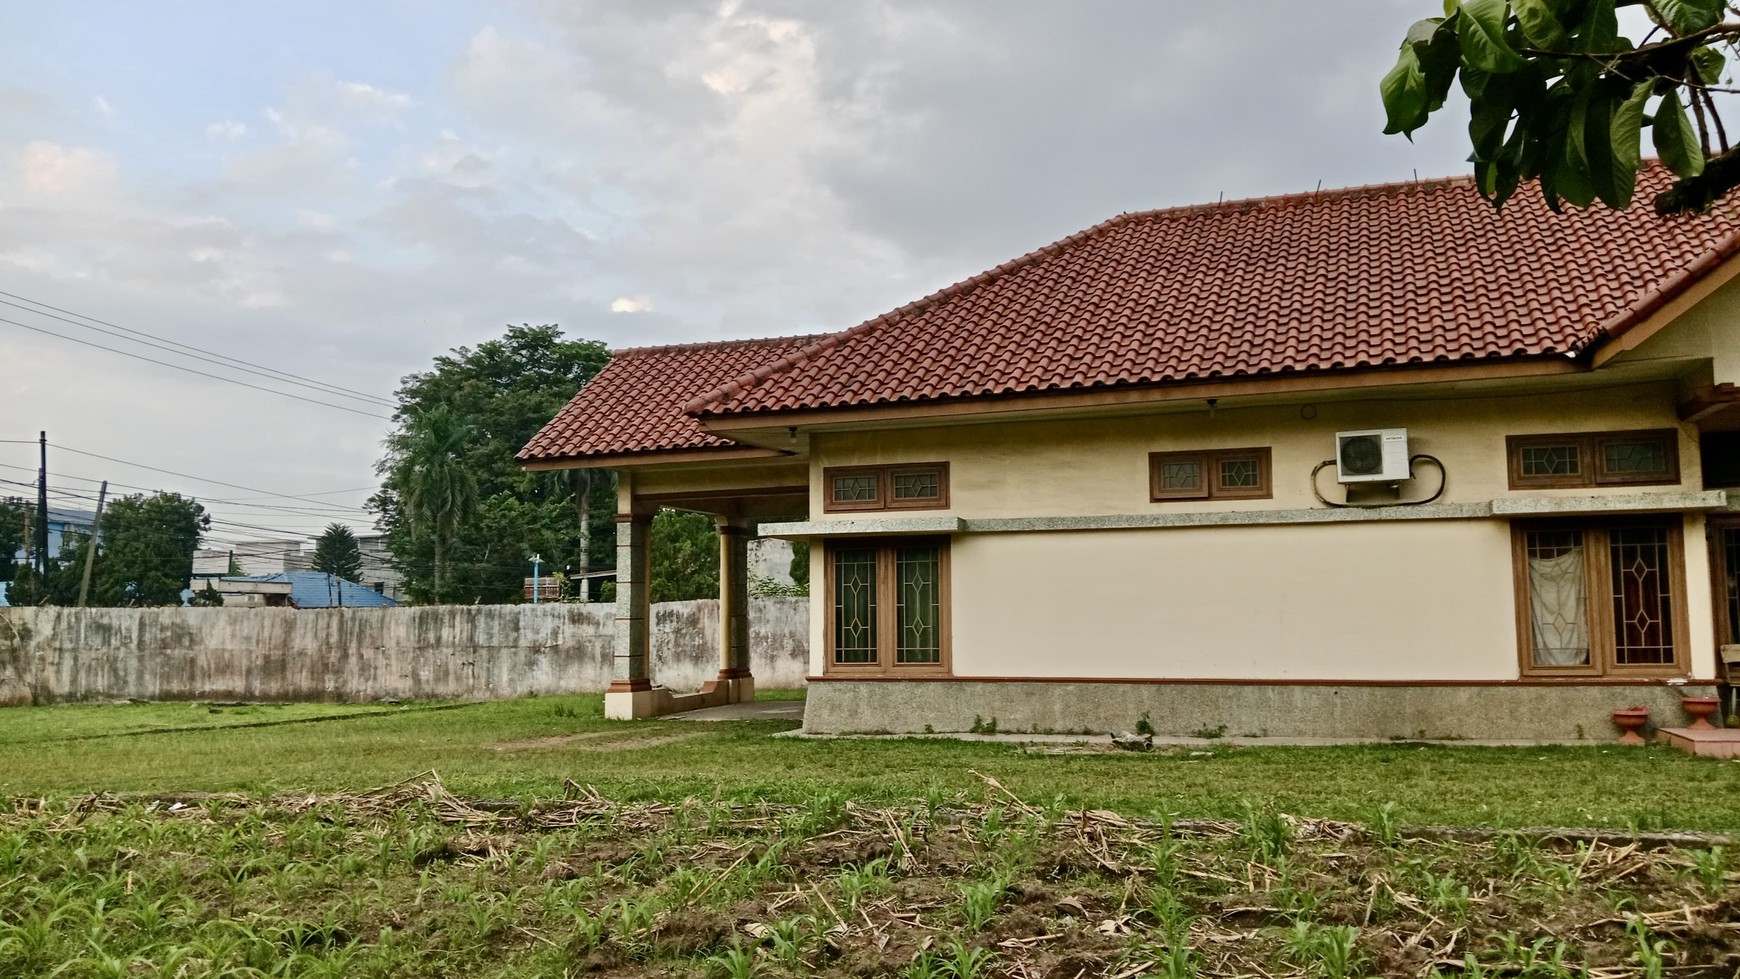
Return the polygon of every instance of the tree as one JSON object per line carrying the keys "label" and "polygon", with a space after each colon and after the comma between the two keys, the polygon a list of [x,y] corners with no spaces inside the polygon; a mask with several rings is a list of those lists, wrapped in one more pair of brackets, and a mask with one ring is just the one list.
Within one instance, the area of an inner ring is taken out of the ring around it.
{"label": "tree", "polygon": [[439,602],[443,596],[444,549],[459,527],[472,514],[477,502],[477,476],[465,463],[464,452],[472,431],[447,404],[437,404],[414,415],[395,448],[400,454],[400,464],[393,477],[408,514],[413,534],[431,541],[433,551],[431,595]]}
{"label": "tree", "polygon": [[[547,570],[578,573],[614,564],[614,477],[606,471],[527,473],[514,456],[608,360],[608,350],[598,342],[565,339],[557,326],[510,326],[502,337],[436,357],[432,370],[407,376],[399,389],[398,430],[389,436],[386,455],[377,466],[384,486],[370,501],[395,567],[404,575],[406,592],[416,601],[508,602],[522,600],[522,581],[531,571],[529,554],[542,554]],[[460,522],[442,543],[440,588],[435,588],[433,536],[417,532],[402,478],[408,434],[416,418],[437,406],[446,406],[472,430],[458,452],[459,465],[473,475],[477,491],[474,519]]]}
{"label": "tree", "polygon": [[[178,605],[192,573],[193,555],[211,520],[197,501],[173,493],[134,494],[110,502],[100,520],[98,547],[89,604],[99,606],[147,606]],[[75,535],[69,535],[62,548],[63,571],[82,570],[84,548],[72,542]],[[59,603],[70,603],[62,596],[58,596]]]}
{"label": "tree", "polygon": [[[1538,178],[1545,201],[1556,211],[1565,203],[1584,208],[1598,200],[1615,209],[1630,206],[1640,166],[1642,131],[1648,128],[1655,154],[1679,179],[1653,201],[1659,215],[1702,211],[1740,184],[1740,149],[1731,148],[1713,96],[1724,91],[1725,50],[1740,39],[1740,25],[1722,0],[1445,0],[1446,16],[1417,21],[1407,32],[1397,62],[1379,85],[1387,117],[1386,133],[1412,134],[1444,105],[1452,84],[1459,81],[1470,102],[1469,131],[1477,186],[1484,197],[1501,207],[1522,181]],[[1641,43],[1621,33],[1620,7],[1636,7]]]}
{"label": "tree", "polygon": [[16,572],[16,556],[24,544],[24,534],[25,516],[21,508],[5,501],[0,501],[0,583],[12,580]]}
{"label": "tree", "polygon": [[700,513],[665,510],[655,515],[650,530],[650,601],[655,603],[719,597],[720,544],[715,519]]}
{"label": "tree", "polygon": [[360,546],[353,532],[348,526],[335,522],[328,525],[316,540],[311,565],[313,570],[328,573],[345,580],[356,581],[360,578],[362,555]]}

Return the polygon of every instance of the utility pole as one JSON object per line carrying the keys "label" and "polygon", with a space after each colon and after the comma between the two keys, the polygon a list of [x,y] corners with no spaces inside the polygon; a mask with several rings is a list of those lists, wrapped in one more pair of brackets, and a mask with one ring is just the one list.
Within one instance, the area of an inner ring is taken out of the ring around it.
{"label": "utility pole", "polygon": [[536,553],[531,557],[534,567],[532,597],[533,604],[539,604],[541,578],[540,580],[541,555]]}
{"label": "utility pole", "polygon": [[76,607],[85,608],[92,574],[92,569],[100,528],[100,522],[106,500],[107,480],[101,482],[91,533],[88,541],[81,583]]}
{"label": "utility pole", "polygon": [[47,496],[47,447],[46,432],[42,430],[39,434],[40,458],[37,513],[38,518],[37,535],[37,570],[40,575],[46,577],[48,570],[48,560],[49,524]]}

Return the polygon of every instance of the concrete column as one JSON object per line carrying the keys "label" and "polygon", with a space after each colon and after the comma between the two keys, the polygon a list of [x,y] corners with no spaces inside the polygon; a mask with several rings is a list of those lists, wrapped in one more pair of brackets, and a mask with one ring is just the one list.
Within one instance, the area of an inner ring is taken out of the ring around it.
{"label": "concrete column", "polygon": [[613,677],[605,698],[605,713],[608,718],[626,720],[651,714],[653,684],[650,675],[650,569],[648,540],[651,520],[648,516],[620,512],[616,517],[617,536],[616,589],[617,601]]}
{"label": "concrete column", "polygon": [[727,518],[719,518],[718,527],[720,546],[720,646],[721,656],[720,685],[727,689],[729,702],[744,702],[754,700],[754,683],[749,662],[748,585],[748,531],[743,525],[731,523]]}

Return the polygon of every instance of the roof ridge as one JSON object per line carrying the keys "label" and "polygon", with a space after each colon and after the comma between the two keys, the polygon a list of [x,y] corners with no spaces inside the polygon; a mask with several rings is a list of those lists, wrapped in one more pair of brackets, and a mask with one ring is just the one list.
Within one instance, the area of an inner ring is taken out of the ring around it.
{"label": "roof ridge", "polygon": [[785,343],[796,343],[813,341],[829,335],[823,332],[797,335],[756,338],[736,338],[712,341],[689,341],[670,344],[638,346],[611,350],[611,357],[617,358],[692,352],[710,349],[724,349]]}
{"label": "roof ridge", "polygon": [[1145,212],[1125,212],[965,279],[939,289],[919,299],[885,312],[838,333],[822,335],[818,340],[755,370],[742,374],[720,386],[691,400],[682,407],[685,414],[697,414],[711,404],[724,402],[756,384],[789,370],[841,345],[869,334],[891,320],[924,310],[943,301],[962,295],[987,282],[1067,250],[1102,232],[1139,218]]}

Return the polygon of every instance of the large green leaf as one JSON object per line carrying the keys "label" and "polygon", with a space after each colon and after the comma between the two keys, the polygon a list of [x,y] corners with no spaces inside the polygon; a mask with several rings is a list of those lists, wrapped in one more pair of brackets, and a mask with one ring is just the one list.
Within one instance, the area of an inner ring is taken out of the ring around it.
{"label": "large green leaf", "polygon": [[1426,107],[1428,114],[1441,108],[1462,64],[1460,45],[1456,31],[1457,16],[1446,20],[1431,19],[1420,23],[1435,25],[1429,37],[1413,44],[1420,67],[1425,77]]}
{"label": "large green leaf", "polygon": [[1707,85],[1715,84],[1720,81],[1726,60],[1725,55],[1715,47],[1703,46],[1690,53],[1690,61],[1700,80]]}
{"label": "large green leaf", "polygon": [[1655,115],[1652,130],[1653,145],[1663,164],[1680,177],[1692,177],[1702,173],[1705,160],[1697,134],[1679,98],[1677,90],[1671,90],[1665,94]]}
{"label": "large green leaf", "polygon": [[1409,136],[1427,121],[1428,114],[1427,107],[1426,81],[1412,46],[1403,44],[1396,64],[1380,82],[1380,93],[1387,117],[1384,134],[1402,133]]}
{"label": "large green leaf", "polygon": [[1579,52],[1606,52],[1614,50],[1618,41],[1618,24],[1615,0],[1584,0],[1586,5],[1577,27],[1577,37],[1573,47]]}
{"label": "large green leaf", "polygon": [[1702,30],[1713,25],[1722,17],[1725,7],[1724,0],[1653,0],[1652,6],[1676,33],[1683,34]]}
{"label": "large green leaf", "polygon": [[1566,41],[1566,33],[1549,0],[1513,0],[1513,6],[1520,29],[1525,39],[1534,47],[1547,50],[1560,50]]}
{"label": "large green leaf", "polygon": [[1641,164],[1640,143],[1645,104],[1652,95],[1655,87],[1654,78],[1636,84],[1629,95],[1615,110],[1610,124],[1609,139],[1616,173],[1635,174]]}
{"label": "large green leaf", "polygon": [[1470,65],[1495,74],[1518,70],[1525,64],[1524,59],[1512,47],[1504,35],[1509,13],[1508,0],[1465,0],[1461,5],[1458,32],[1463,58]]}

